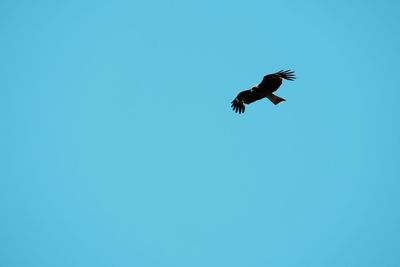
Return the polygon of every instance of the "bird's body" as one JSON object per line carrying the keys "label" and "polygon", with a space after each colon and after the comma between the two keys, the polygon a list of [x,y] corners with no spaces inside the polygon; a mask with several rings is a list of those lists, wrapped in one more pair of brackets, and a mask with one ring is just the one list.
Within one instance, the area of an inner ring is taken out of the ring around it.
{"label": "bird's body", "polygon": [[240,92],[237,96],[232,102],[231,106],[235,112],[243,113],[245,110],[245,104],[249,104],[258,100],[265,98],[267,98],[276,105],[286,100],[273,94],[280,86],[282,83],[282,79],[290,80],[294,80],[295,78],[294,72],[289,70],[285,71],[283,70],[273,74],[265,75],[261,83],[251,88],[251,89]]}

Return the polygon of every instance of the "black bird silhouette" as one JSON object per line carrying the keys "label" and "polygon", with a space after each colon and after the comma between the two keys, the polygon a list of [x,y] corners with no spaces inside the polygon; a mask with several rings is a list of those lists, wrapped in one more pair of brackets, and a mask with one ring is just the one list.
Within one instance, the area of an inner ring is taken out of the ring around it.
{"label": "black bird silhouette", "polygon": [[249,104],[263,98],[267,98],[276,105],[286,100],[282,98],[273,94],[280,86],[282,83],[282,79],[293,81],[295,77],[294,71],[288,70],[285,71],[281,70],[281,71],[271,74],[264,76],[264,77],[260,84],[257,85],[248,90],[243,91],[238,94],[236,98],[232,101],[231,108],[236,112],[243,113],[245,110],[245,104]]}

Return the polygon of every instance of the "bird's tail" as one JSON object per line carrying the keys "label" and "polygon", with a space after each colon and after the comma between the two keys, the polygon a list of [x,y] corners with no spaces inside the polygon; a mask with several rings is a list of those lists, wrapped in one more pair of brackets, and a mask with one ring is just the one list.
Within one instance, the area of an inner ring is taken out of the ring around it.
{"label": "bird's tail", "polygon": [[283,101],[284,101],[286,100],[282,98],[271,93],[272,94],[267,95],[266,97],[272,102],[276,105]]}

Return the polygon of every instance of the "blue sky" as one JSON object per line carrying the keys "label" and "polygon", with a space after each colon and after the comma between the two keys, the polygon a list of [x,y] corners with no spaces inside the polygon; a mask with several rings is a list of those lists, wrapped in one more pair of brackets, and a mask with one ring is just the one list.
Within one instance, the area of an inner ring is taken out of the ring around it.
{"label": "blue sky", "polygon": [[[44,1],[1,1],[0,10],[0,266],[141,266],[283,266],[400,266],[400,181],[400,122],[399,89],[400,5],[395,1],[274,1]],[[288,101],[276,106],[265,100],[249,105],[243,115],[230,111],[230,103],[239,91],[258,83],[264,75],[283,69],[295,69],[298,80],[284,83],[277,94]]]}

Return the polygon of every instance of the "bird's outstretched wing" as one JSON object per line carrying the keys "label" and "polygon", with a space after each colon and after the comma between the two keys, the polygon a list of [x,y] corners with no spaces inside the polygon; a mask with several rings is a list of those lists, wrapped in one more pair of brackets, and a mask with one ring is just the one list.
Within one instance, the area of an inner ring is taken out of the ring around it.
{"label": "bird's outstretched wing", "polygon": [[236,98],[232,101],[231,106],[233,110],[237,113],[244,113],[245,109],[245,104],[249,104],[262,98],[262,97],[258,95],[255,91],[250,89],[251,90],[246,90],[239,93]]}
{"label": "bird's outstretched wing", "polygon": [[265,76],[260,84],[260,86],[276,81],[280,81],[279,84],[280,84],[282,79],[284,79],[292,81],[296,78],[295,75],[294,71],[288,70],[281,70],[281,71],[271,74]]}

